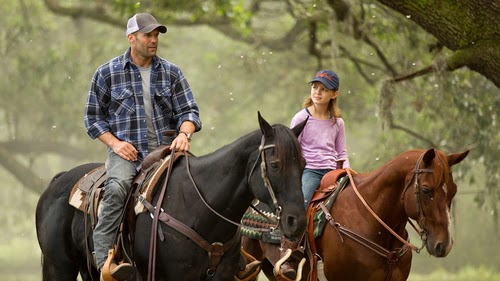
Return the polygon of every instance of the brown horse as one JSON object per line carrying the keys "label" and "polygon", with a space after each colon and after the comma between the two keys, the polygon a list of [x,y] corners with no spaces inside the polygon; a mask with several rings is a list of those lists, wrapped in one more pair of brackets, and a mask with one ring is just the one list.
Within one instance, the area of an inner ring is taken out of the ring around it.
{"label": "brown horse", "polygon": [[[369,173],[349,175],[351,179],[330,208],[326,208],[323,201],[316,202],[315,209],[324,211],[328,222],[321,233],[314,238],[310,233],[305,252],[309,254],[303,270],[298,271],[303,280],[316,280],[316,260],[322,260],[324,265],[324,274],[328,280],[342,281],[346,280],[353,281],[381,280],[392,281],[407,280],[410,270],[413,250],[419,252],[418,248],[409,243],[406,228],[407,222],[411,223],[420,234],[423,245],[433,257],[446,257],[454,244],[450,232],[450,211],[452,200],[457,191],[450,168],[464,159],[469,151],[448,155],[438,150],[429,150],[413,150],[402,153],[381,167]],[[270,280],[275,280],[271,264],[275,265],[279,258],[279,245],[266,243],[243,236],[242,249],[263,262],[262,269]],[[410,219],[415,220],[419,227],[415,226]]]}

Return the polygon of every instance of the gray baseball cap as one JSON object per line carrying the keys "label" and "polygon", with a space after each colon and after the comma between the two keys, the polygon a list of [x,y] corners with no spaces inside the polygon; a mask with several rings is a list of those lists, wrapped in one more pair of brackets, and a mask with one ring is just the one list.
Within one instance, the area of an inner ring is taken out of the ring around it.
{"label": "gray baseball cap", "polygon": [[130,34],[138,31],[144,33],[148,33],[152,31],[157,28],[162,33],[166,33],[167,29],[165,25],[159,24],[155,18],[151,14],[145,13],[136,14],[128,20],[126,33],[127,37]]}

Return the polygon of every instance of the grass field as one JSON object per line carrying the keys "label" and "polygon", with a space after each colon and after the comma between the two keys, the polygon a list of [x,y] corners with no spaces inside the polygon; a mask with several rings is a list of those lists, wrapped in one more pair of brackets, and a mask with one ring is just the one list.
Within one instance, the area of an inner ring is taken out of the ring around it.
{"label": "grass field", "polygon": [[[500,271],[496,271],[482,267],[478,268],[473,268],[467,267],[456,273],[451,273],[443,270],[432,272],[434,273],[429,274],[421,275],[423,274],[412,273],[407,281],[500,281]],[[269,281],[262,273],[256,281]]]}
{"label": "grass field", "polygon": [[[11,244],[0,244],[0,280],[5,281],[41,281],[40,254],[37,243],[28,237],[22,237],[19,239],[10,240]],[[496,269],[479,266],[480,267],[472,267],[468,266],[460,269],[456,272],[451,272],[444,270],[437,270],[429,274],[419,274],[415,272],[411,273],[408,281],[500,281],[500,269]],[[258,277],[258,281],[267,281],[267,278],[262,274]]]}
{"label": "grass field", "polygon": [[[0,242],[0,280],[5,281],[41,281],[40,252],[34,233],[24,235],[20,235],[16,238],[6,241]],[[420,274],[414,271],[410,274],[408,281],[500,281],[500,268],[494,268],[483,266],[465,266],[453,272],[447,271],[443,269],[436,270],[428,274]],[[260,274],[258,281],[266,281],[265,275]]]}
{"label": "grass field", "polygon": [[[452,273],[442,270],[433,272],[433,273],[424,275],[415,273],[410,274],[408,281],[500,281],[500,272],[494,270],[481,267],[479,268],[466,267],[458,272]],[[8,268],[0,267],[0,275],[2,281],[41,281],[41,275],[39,267],[38,268],[36,263],[28,268],[24,267]],[[262,274],[258,277],[258,281],[267,281],[268,279]]]}

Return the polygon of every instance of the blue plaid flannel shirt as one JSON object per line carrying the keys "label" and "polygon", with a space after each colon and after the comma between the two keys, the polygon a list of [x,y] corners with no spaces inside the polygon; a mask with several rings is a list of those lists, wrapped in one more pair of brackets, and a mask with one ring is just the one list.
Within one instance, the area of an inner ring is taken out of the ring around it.
{"label": "blue plaid flannel shirt", "polygon": [[[107,132],[113,133],[118,139],[132,143],[139,152],[139,160],[143,159],[148,153],[148,144],[146,114],[142,94],[142,82],[139,69],[132,62],[129,48],[123,55],[119,56],[100,66],[93,76],[85,107],[84,122],[90,137],[94,139]],[[180,68],[176,65],[157,56],[153,58],[151,69],[151,87],[150,91],[152,96],[153,112],[152,118],[156,133],[158,144],[165,144],[164,132],[171,130],[177,130],[184,121],[191,121],[195,126],[197,132],[203,127],[199,117],[199,110],[187,80]],[[113,151],[108,147],[109,152]]]}

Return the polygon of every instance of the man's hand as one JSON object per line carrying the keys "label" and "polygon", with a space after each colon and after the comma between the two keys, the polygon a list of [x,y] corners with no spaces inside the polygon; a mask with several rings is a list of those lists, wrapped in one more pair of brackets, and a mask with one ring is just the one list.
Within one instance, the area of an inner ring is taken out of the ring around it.
{"label": "man's hand", "polygon": [[176,151],[189,151],[190,147],[190,144],[186,134],[182,133],[179,133],[176,138],[172,141],[171,146],[173,149],[174,147]]}
{"label": "man's hand", "polygon": [[188,134],[192,135],[195,131],[195,125],[190,121],[184,121],[180,127],[179,129],[179,133],[176,137],[172,142],[171,144],[171,148],[175,148],[176,151],[189,151],[190,147],[188,136]]}
{"label": "man's hand", "polygon": [[134,146],[128,142],[122,141],[117,138],[110,132],[106,132],[98,137],[99,140],[111,148],[115,154],[119,155],[119,156],[128,161],[137,161],[138,152]]}
{"label": "man's hand", "polygon": [[115,141],[111,147],[113,149],[114,153],[118,155],[124,159],[128,161],[137,161],[138,152],[134,146],[128,142],[124,141],[117,141],[116,143]]}

